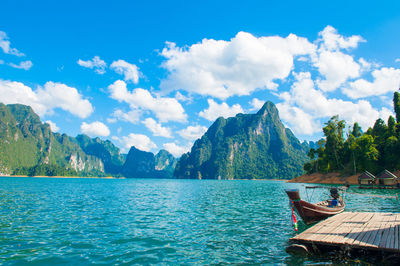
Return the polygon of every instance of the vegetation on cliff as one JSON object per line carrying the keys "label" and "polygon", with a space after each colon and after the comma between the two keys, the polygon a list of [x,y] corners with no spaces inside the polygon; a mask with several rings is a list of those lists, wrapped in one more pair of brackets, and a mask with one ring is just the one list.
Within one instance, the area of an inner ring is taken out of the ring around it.
{"label": "vegetation on cliff", "polygon": [[325,173],[339,171],[350,174],[354,174],[358,172],[368,171],[376,174],[384,169],[392,171],[400,169],[400,94],[395,91],[393,100],[396,117],[390,116],[386,124],[381,118],[376,120],[374,126],[363,133],[361,128],[358,123],[354,123],[352,127],[346,132],[346,124],[344,120],[339,120],[339,116],[334,116],[326,123],[323,130],[326,139],[321,139],[318,143],[318,149],[311,148],[308,154],[310,161],[304,165],[304,169],[308,173],[320,172]]}
{"label": "vegetation on cliff", "polygon": [[240,114],[227,119],[221,117],[216,120],[202,137],[195,142],[190,152],[183,155],[178,162],[174,173],[177,178],[212,179],[285,179],[294,177],[303,173],[302,167],[307,158],[308,145],[300,143],[290,130],[284,127],[279,117],[277,108],[272,102],[268,102],[255,114]]}
{"label": "vegetation on cliff", "polygon": [[[34,113],[31,107],[19,104],[4,105],[0,102],[0,174],[7,174],[35,176],[104,176],[108,175],[121,176],[123,172],[131,173],[137,165],[134,160],[140,159],[141,166],[147,165],[151,168],[142,168],[136,173],[141,173],[146,176],[135,175],[135,177],[168,177],[172,176],[173,169],[176,163],[176,159],[166,151],[162,151],[155,157],[151,152],[150,162],[146,162],[145,158],[131,158],[127,164],[125,158],[112,142],[98,138],[91,138],[85,135],[79,135],[75,138],[65,134],[53,133],[48,124],[42,123],[38,115]],[[153,172],[157,176],[150,176]]]}

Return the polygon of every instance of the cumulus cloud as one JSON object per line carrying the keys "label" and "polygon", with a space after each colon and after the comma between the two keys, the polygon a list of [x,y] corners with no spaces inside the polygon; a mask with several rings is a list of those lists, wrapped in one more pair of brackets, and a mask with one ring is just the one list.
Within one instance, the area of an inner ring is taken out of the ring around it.
{"label": "cumulus cloud", "polygon": [[120,59],[121,60],[114,61],[110,66],[110,68],[114,70],[115,72],[119,74],[124,75],[124,80],[127,81],[131,81],[135,84],[137,84],[139,80],[140,73],[137,66],[133,64],[131,64],[125,61]]}
{"label": "cumulus cloud", "polygon": [[116,109],[112,114],[112,118],[108,118],[107,120],[112,123],[116,122],[117,120],[127,122],[129,122],[133,124],[137,124],[138,123],[142,112],[139,110],[131,110],[127,112],[125,112],[120,109]]}
{"label": "cumulus cloud", "polygon": [[338,33],[336,29],[329,25],[324,28],[324,30],[319,33],[319,39],[316,41],[321,43],[322,49],[331,51],[343,49],[349,49],[356,48],[360,42],[365,42],[365,41],[362,37],[358,35],[354,35],[349,37],[345,37],[339,34]]}
{"label": "cumulus cloud", "polygon": [[101,136],[105,137],[110,135],[110,131],[108,127],[104,124],[102,122],[96,121],[95,122],[89,123],[83,122],[80,127],[82,133],[86,134],[90,136]]}
{"label": "cumulus cloud", "polygon": [[100,74],[104,74],[106,71],[105,69],[107,66],[106,62],[103,60],[98,56],[95,56],[90,60],[85,61],[80,59],[76,62],[81,66],[87,68],[94,69],[96,73]]}
{"label": "cumulus cloud", "polygon": [[206,127],[198,125],[194,126],[189,126],[186,128],[177,132],[183,138],[187,140],[193,141],[197,139],[202,137],[207,130],[207,127]]}
{"label": "cumulus cloud", "polygon": [[400,69],[390,68],[384,67],[378,70],[375,70],[372,72],[373,82],[370,82],[364,79],[359,79],[353,82],[349,82],[349,87],[343,89],[343,93],[344,93],[351,98],[355,99],[360,98],[377,95],[381,95],[385,94],[389,92],[393,92],[400,87]]}
{"label": "cumulus cloud", "polygon": [[273,81],[287,78],[293,66],[294,56],[309,55],[315,53],[315,46],[306,39],[292,34],[285,38],[277,36],[267,37],[256,37],[249,33],[240,32],[229,41],[204,39],[199,43],[183,48],[178,47],[173,43],[167,43],[161,54],[166,60],[162,66],[169,71],[168,77],[161,82],[161,88],[167,91],[178,90],[185,90],[189,92],[224,99],[234,95],[248,95],[258,89],[276,89],[277,85]]}
{"label": "cumulus cloud", "polygon": [[1,101],[6,104],[18,103],[31,106],[36,113],[40,116],[53,113],[54,109],[60,108],[72,114],[81,118],[86,118],[93,112],[93,108],[90,102],[81,95],[76,88],[70,87],[62,83],[48,82],[42,87],[39,85],[36,91],[20,82],[0,80],[0,89]]}
{"label": "cumulus cloud", "polygon": [[144,89],[140,88],[134,89],[131,93],[127,88],[127,84],[121,80],[117,80],[112,84],[108,86],[111,98],[119,101],[128,103],[132,109],[148,110],[154,113],[160,122],[166,122],[170,121],[185,122],[187,118],[185,111],[180,103],[174,98],[162,97],[157,96],[155,97],[148,91]]}
{"label": "cumulus cloud", "polygon": [[171,129],[167,127],[163,127],[160,123],[157,123],[154,119],[150,118],[146,118],[142,123],[152,132],[154,136],[159,136],[168,138],[172,138],[172,136]]}
{"label": "cumulus cloud", "polygon": [[52,132],[58,132],[60,128],[56,125],[57,124],[49,120],[48,120],[44,122],[48,124],[49,124]]}
{"label": "cumulus cloud", "polygon": [[350,78],[355,78],[359,77],[360,73],[360,68],[359,64],[355,62],[352,56],[345,54],[341,52],[322,51],[315,60],[313,65],[317,67],[320,74],[325,77],[325,79],[321,79],[317,82],[320,88],[325,91],[334,91],[346,81]]}
{"label": "cumulus cloud", "polygon": [[167,143],[163,144],[164,149],[171,153],[174,157],[180,157],[182,154],[187,152],[191,150],[190,149],[192,145],[192,143],[188,143],[188,145],[182,146],[172,142],[171,143]]}
{"label": "cumulus cloud", "polygon": [[11,44],[8,37],[6,33],[2,31],[0,31],[0,47],[3,51],[4,53],[17,56],[26,56],[21,52],[19,51],[15,48],[11,48]]}
{"label": "cumulus cloud", "polygon": [[291,128],[298,134],[307,135],[311,135],[321,130],[322,125],[320,119],[324,122],[332,116],[338,114],[340,118],[345,120],[351,124],[357,122],[364,128],[371,126],[377,118],[387,119],[390,112],[386,107],[379,110],[375,109],[368,101],[362,100],[357,102],[345,101],[341,99],[329,99],[319,90],[315,88],[315,84],[309,72],[304,72],[295,75],[296,80],[291,87],[291,90],[280,95],[284,101],[277,105],[281,118],[288,123]]}
{"label": "cumulus cloud", "polygon": [[32,62],[28,60],[29,61],[23,61],[19,63],[21,64],[17,64],[11,63],[9,65],[14,68],[28,70],[33,66],[33,63]]}
{"label": "cumulus cloud", "polygon": [[124,152],[127,152],[133,146],[138,149],[140,150],[149,152],[153,149],[157,148],[157,145],[153,142],[145,135],[132,133],[127,136],[123,136],[120,140],[120,141],[123,146],[122,148]]}
{"label": "cumulus cloud", "polygon": [[230,107],[229,105],[224,102],[220,104],[216,103],[213,99],[208,99],[208,101],[209,107],[199,113],[199,116],[204,118],[210,121],[213,121],[222,116],[222,117],[226,118],[235,116],[238,113],[242,113],[244,112],[242,108],[239,104],[236,104]]}

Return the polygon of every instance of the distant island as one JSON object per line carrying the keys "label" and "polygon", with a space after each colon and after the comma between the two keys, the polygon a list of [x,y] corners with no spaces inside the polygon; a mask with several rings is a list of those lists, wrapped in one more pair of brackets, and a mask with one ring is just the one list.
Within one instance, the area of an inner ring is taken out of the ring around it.
{"label": "distant island", "polygon": [[256,114],[240,114],[227,119],[220,117],[213,123],[205,134],[195,142],[190,152],[183,155],[177,164],[174,175],[178,178],[201,179],[289,179],[304,173],[303,166],[307,159],[307,153],[309,149],[309,143],[301,143],[289,129],[285,128],[279,117],[278,108],[271,102],[266,102]]}
{"label": "distant island", "polygon": [[31,107],[19,104],[4,105],[0,103],[0,175],[51,176],[89,176],[108,177],[204,179],[290,179],[296,177],[292,182],[339,183],[355,183],[358,175],[364,171],[376,174],[384,169],[395,172],[400,168],[400,92],[395,92],[393,97],[394,109],[397,118],[390,116],[387,123],[380,118],[376,120],[375,125],[364,132],[356,121],[346,132],[346,122],[335,115],[322,127],[325,137],[316,143],[300,142],[291,131],[282,124],[276,106],[271,102],[266,102],[256,114],[239,114],[228,119],[218,118],[201,138],[196,141],[190,151],[177,160],[168,151],[160,150],[156,155],[132,147],[127,154],[121,154],[120,150],[111,141],[80,135],[72,137],[65,134],[53,133],[48,124],[42,123]]}
{"label": "distant island", "polygon": [[[53,133],[48,123],[42,123],[39,117],[30,106],[15,104],[4,105],[0,102],[0,175],[45,176],[73,176],[88,177],[92,176],[101,177],[111,176],[116,177],[147,177],[172,178],[176,160],[168,151],[162,150],[156,155],[138,150],[132,147],[127,155],[121,154],[120,150],[109,140],[104,141],[99,138],[91,138],[85,135],[79,135],[74,138],[65,134]],[[132,164],[132,153],[136,163]]]}
{"label": "distant island", "polygon": [[63,134],[51,132],[50,125],[41,122],[39,117],[29,106],[18,104],[5,105],[0,103],[0,175],[50,176],[74,176],[87,177],[94,176],[103,177],[152,178],[222,179],[289,179],[304,173],[303,166],[307,159],[307,153],[310,147],[309,143],[305,142],[301,143],[288,128],[284,127],[280,119],[276,106],[271,102],[266,102],[257,114],[240,114],[227,119],[221,117],[216,120],[202,137],[195,142],[190,152],[185,154],[179,159],[174,158],[168,151],[161,150],[155,155],[150,152],[141,151],[132,146],[128,154],[121,154],[120,150],[111,141],[80,135],[73,137]]}

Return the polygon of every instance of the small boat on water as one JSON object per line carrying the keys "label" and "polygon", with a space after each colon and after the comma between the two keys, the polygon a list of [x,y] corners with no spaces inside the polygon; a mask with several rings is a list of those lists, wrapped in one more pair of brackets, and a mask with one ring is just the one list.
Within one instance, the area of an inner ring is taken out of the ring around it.
{"label": "small boat on water", "polygon": [[[345,202],[340,196],[337,188],[331,188],[330,193],[332,198],[324,201],[319,202],[314,204],[303,200],[300,197],[299,189],[295,189],[285,190],[291,202],[292,206],[296,212],[302,219],[307,225],[318,222],[331,216],[335,215],[344,211],[345,206]],[[315,186],[310,188],[316,188]]]}

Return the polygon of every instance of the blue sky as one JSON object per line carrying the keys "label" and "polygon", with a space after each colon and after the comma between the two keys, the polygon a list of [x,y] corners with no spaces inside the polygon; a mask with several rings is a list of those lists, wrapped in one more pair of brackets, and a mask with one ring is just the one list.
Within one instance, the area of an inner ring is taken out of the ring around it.
{"label": "blue sky", "polygon": [[318,140],[321,136],[321,126],[333,115],[338,114],[350,124],[357,120],[365,130],[379,117],[386,119],[392,112],[392,93],[400,87],[400,3],[396,1],[334,1],[330,4],[323,1],[233,1],[5,1],[0,5],[0,102],[29,104],[46,121],[52,125],[53,130],[73,136],[82,133],[111,140],[126,153],[132,144],[140,149],[155,152],[164,148],[177,156],[189,150],[193,142],[200,137],[218,116],[233,116],[238,112],[255,113],[267,99],[277,104],[282,121],[302,140]]}

